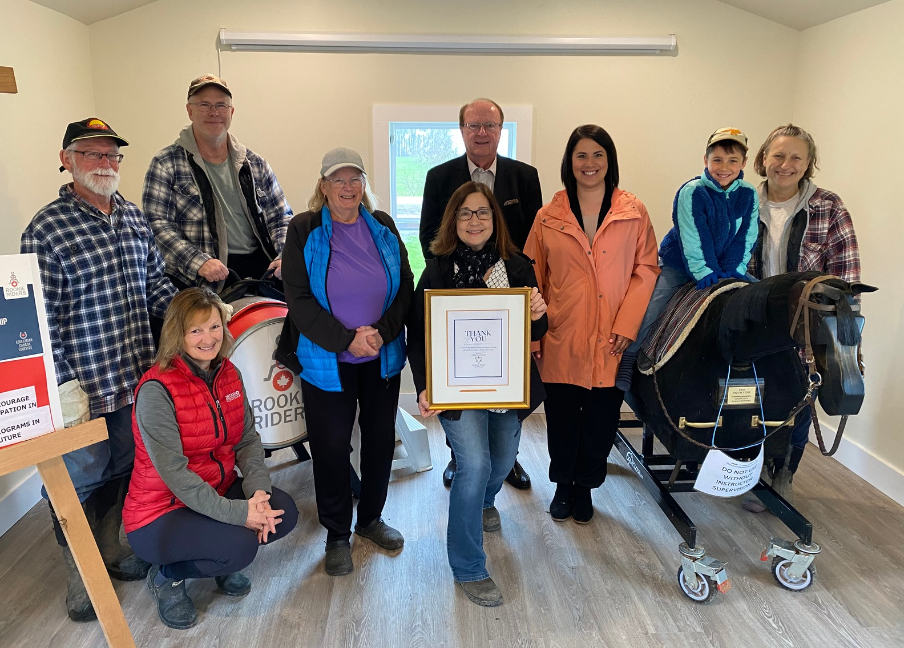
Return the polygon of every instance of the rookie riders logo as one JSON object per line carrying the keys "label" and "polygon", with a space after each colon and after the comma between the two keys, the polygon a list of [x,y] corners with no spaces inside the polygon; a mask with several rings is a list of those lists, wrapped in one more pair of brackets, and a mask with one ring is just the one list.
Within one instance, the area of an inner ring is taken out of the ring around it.
{"label": "rookie riders logo", "polygon": [[6,300],[24,298],[28,296],[28,289],[27,285],[19,280],[14,272],[11,272],[9,280],[6,285],[3,286],[4,296]]}

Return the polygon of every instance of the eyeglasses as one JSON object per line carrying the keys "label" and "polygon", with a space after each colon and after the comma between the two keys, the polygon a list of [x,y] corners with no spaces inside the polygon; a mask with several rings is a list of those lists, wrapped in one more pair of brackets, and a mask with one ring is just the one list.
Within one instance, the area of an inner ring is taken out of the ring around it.
{"label": "eyeglasses", "polygon": [[486,132],[490,134],[495,133],[500,130],[502,124],[490,123],[467,123],[462,126],[467,129],[473,133],[477,133],[483,128]]}
{"label": "eyeglasses", "polygon": [[73,150],[72,152],[80,154],[87,160],[94,162],[98,162],[105,157],[111,165],[120,163],[124,157],[124,154],[108,154],[92,151],[87,151]]}
{"label": "eyeglasses", "polygon": [[338,178],[322,178],[326,181],[331,183],[335,187],[344,187],[349,186],[356,189],[360,188],[364,183],[364,179],[361,177],[354,177],[350,179]]}
{"label": "eyeglasses", "polygon": [[189,102],[190,104],[196,106],[200,110],[204,112],[209,112],[213,109],[216,113],[224,113],[233,106],[223,103],[212,104],[208,102]]}
{"label": "eyeglasses", "polygon": [[482,207],[476,210],[472,210],[462,207],[456,211],[456,218],[460,221],[469,221],[475,214],[479,220],[488,220],[492,217],[493,213],[492,209],[486,207]]}

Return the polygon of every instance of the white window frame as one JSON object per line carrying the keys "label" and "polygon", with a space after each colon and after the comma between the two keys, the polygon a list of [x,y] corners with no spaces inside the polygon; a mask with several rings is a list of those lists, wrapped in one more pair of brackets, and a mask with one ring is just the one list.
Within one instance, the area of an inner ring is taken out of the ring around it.
{"label": "white window frame", "polygon": [[[413,105],[373,104],[373,169],[369,177],[369,182],[384,206],[389,209],[388,202],[391,196],[390,159],[390,122],[451,122],[458,123],[458,116],[461,105]],[[531,105],[512,105],[500,104],[503,110],[506,122],[517,122],[515,148],[518,160],[531,165],[532,155],[532,116],[533,110]]]}

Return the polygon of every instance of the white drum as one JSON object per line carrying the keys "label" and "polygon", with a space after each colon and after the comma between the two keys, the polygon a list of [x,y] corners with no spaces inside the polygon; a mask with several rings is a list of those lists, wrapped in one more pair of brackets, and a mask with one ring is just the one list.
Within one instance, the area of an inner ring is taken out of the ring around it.
{"label": "white drum", "polygon": [[271,449],[285,448],[307,437],[304,407],[298,377],[274,358],[277,343],[287,312],[287,307],[284,302],[260,297],[245,297],[232,302],[234,313],[228,325],[229,331],[236,340],[230,358],[241,371],[247,395],[264,448]]}

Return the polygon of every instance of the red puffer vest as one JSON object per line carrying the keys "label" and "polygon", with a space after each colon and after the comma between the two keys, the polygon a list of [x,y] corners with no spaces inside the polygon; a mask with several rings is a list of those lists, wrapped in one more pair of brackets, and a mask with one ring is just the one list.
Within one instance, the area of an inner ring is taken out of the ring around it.
{"label": "red puffer vest", "polygon": [[[188,469],[197,474],[222,496],[236,479],[234,446],[241,439],[244,427],[244,395],[240,378],[232,363],[225,357],[215,375],[212,392],[203,380],[194,374],[178,355],[169,370],[163,371],[156,364],[142,377],[135,391],[136,397],[143,384],[149,381],[157,381],[165,387],[173,401],[184,453],[188,459]],[[131,532],[150,523],[166,513],[185,506],[168,488],[152,463],[138,428],[133,410],[132,426],[135,443],[135,460],[129,489],[123,509],[123,519],[126,532]]]}

